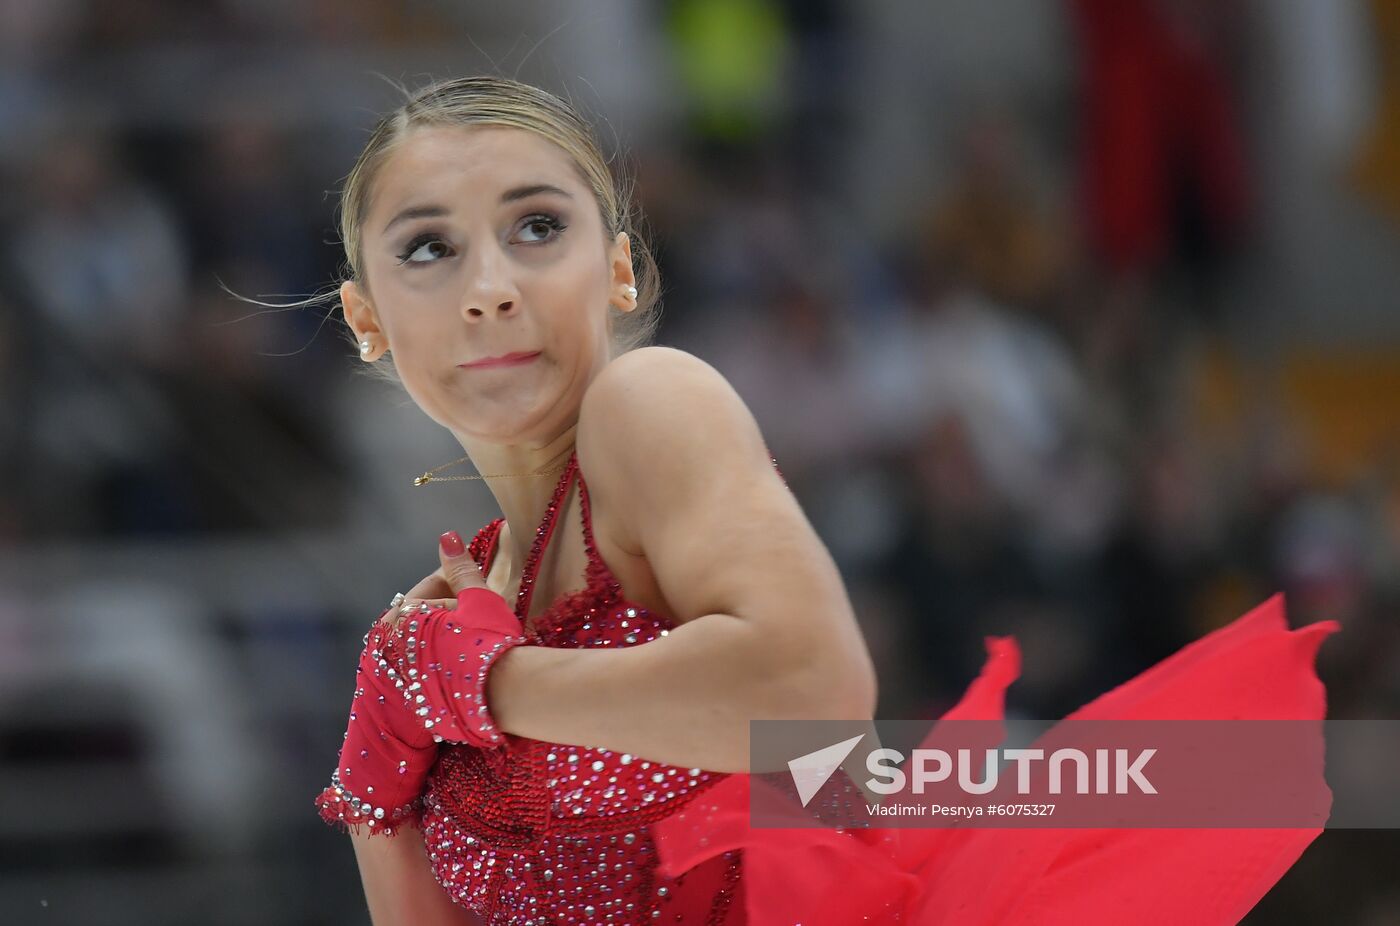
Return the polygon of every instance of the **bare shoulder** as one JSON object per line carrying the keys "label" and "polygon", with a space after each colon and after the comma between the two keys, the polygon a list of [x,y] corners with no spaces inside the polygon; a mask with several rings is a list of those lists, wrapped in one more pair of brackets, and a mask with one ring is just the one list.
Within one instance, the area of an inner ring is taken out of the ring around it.
{"label": "bare shoulder", "polygon": [[639,349],[612,361],[592,382],[581,407],[575,446],[591,494],[606,508],[610,540],[633,557],[641,557],[670,613],[679,624],[717,614],[739,620],[791,665],[802,666],[812,688],[837,709],[867,716],[874,703],[874,672],[836,564],[775,467],[753,415],[726,379],[708,363],[684,351],[660,347]]}
{"label": "bare shoulder", "polygon": [[721,496],[723,485],[754,479],[772,479],[782,489],[756,421],[738,393],[716,368],[689,352],[662,345],[636,349],[613,360],[591,383],[581,405],[577,441],[580,462],[592,494],[606,499],[618,521],[617,542],[637,553],[639,519]]}
{"label": "bare shoulder", "polygon": [[625,470],[683,467],[712,469],[714,463],[747,456],[758,462],[767,461],[766,447],[752,413],[728,381],[711,364],[688,352],[662,345],[636,349],[611,361],[592,382],[582,401],[578,431],[581,457],[586,454],[596,460],[622,464]]}
{"label": "bare shoulder", "polygon": [[[690,425],[705,425],[689,418],[696,413],[735,426],[754,423],[745,404],[721,373],[703,359],[683,350],[662,346],[650,346],[632,350],[609,363],[590,385],[580,409],[580,433],[587,429],[600,441],[639,435],[637,429],[642,427],[652,439],[683,437]],[[750,436],[758,438],[756,423]]]}

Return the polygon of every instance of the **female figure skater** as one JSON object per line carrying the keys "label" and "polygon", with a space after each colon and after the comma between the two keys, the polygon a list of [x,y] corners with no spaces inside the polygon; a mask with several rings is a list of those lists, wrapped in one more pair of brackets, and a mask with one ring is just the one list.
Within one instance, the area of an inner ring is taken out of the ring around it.
{"label": "female figure skater", "polygon": [[[834,563],[783,481],[746,406],[714,368],[681,350],[635,346],[656,292],[655,267],[631,230],[631,207],[585,122],[561,99],[516,81],[479,77],[432,85],[379,123],[345,184],[340,224],[352,277],[340,287],[345,319],[366,363],[388,358],[414,402],[458,439],[503,512],[466,543],[451,530],[440,539],[441,568],[392,603],[366,634],[344,742],[330,784],[315,800],[322,818],[350,831],[375,924],[909,923],[1106,922],[1122,908],[1076,906],[1100,877],[1133,887],[1170,884],[1186,901],[1115,922],[1234,922],[1291,864],[1316,831],[1248,831],[1236,842],[1213,835],[1187,844],[1150,834],[1131,844],[1098,831],[960,831],[903,832],[903,842],[860,833],[745,831],[749,719],[872,719],[877,694],[873,667]],[[1187,650],[1084,710],[1104,716],[1322,716],[1311,654],[1328,629],[1288,632],[1276,600]],[[1001,640],[955,715],[999,718],[1001,692],[1017,673],[1014,644]],[[1226,676],[1247,684],[1211,686]]]}

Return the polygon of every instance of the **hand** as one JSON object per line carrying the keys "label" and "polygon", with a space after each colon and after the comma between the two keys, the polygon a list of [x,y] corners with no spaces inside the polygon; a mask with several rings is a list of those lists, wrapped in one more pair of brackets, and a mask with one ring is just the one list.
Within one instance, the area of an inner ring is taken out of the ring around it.
{"label": "hand", "polygon": [[[486,747],[503,741],[484,704],[484,683],[491,666],[505,651],[522,641],[519,622],[503,598],[488,591],[479,569],[454,530],[440,537],[440,568],[417,585],[413,591],[445,591],[458,594],[456,598],[410,596],[401,607],[387,610],[365,636],[347,730],[331,784],[315,799],[320,815],[329,823],[351,829],[367,824],[370,834],[393,834],[393,824],[415,821],[421,812],[421,795],[440,742],[448,740]],[[443,666],[472,666],[472,672]]]}
{"label": "hand", "polygon": [[409,709],[436,741],[464,742],[484,749],[502,744],[505,738],[495,725],[485,701],[486,677],[496,661],[510,649],[525,642],[522,625],[505,599],[487,588],[479,568],[454,531],[440,537],[441,580],[456,594],[455,599],[406,600],[396,613],[388,614],[377,624],[386,631],[379,666],[401,692]]}
{"label": "hand", "polygon": [[486,588],[485,578],[473,557],[467,554],[462,538],[456,531],[448,531],[441,535],[439,543],[440,566],[405,593],[405,599],[398,607],[387,610],[381,619],[396,627],[401,617],[414,611],[426,613],[421,606],[426,603],[428,610],[440,608],[455,608],[456,596],[460,591],[470,587]]}

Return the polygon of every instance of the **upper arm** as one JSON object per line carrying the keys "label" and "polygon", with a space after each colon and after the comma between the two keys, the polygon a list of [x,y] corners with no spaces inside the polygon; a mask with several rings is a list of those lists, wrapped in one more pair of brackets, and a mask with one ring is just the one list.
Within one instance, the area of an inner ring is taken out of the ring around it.
{"label": "upper arm", "polygon": [[829,657],[835,651],[852,660],[846,667],[865,673],[869,660],[836,565],[775,467],[755,421],[743,400],[716,369],[693,355],[663,346],[637,349],[612,361],[590,386],[581,410],[578,437],[580,458],[587,458],[590,494],[638,542],[665,597],[682,621],[713,613],[731,614],[761,627],[766,645],[789,647],[792,654]]}

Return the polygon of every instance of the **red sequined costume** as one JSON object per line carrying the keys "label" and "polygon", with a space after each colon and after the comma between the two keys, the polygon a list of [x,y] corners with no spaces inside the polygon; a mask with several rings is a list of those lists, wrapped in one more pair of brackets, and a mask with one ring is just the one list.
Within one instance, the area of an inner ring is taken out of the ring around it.
{"label": "red sequined costume", "polygon": [[[434,876],[456,901],[476,911],[489,925],[678,923],[732,926],[743,924],[742,849],[722,853],[672,878],[659,874],[650,826],[726,777],[724,773],[668,765],[612,750],[557,744],[506,734],[504,748],[486,751],[464,744],[442,742],[422,804],[395,820],[420,822]],[[635,646],[666,636],[674,623],[623,597],[621,585],[598,553],[593,538],[588,491],[574,454],[561,475],[526,560],[515,606],[528,645],[570,648]],[[585,588],[561,596],[530,622],[525,622],[541,556],[551,537],[573,477],[577,477],[587,564]],[[504,519],[498,517],[479,531],[467,548],[485,575],[489,573]],[[317,799],[324,818],[334,823],[341,803],[332,785]]]}
{"label": "red sequined costume", "polygon": [[[726,776],[696,768],[680,768],[609,750],[557,744],[508,735],[508,762],[497,772],[475,747],[445,745],[429,781],[423,823],[424,840],[438,881],[460,902],[482,914],[489,924],[554,924],[678,922],[715,925],[742,923],[742,898],[737,903],[742,851],[722,854],[674,879],[659,877],[650,826]],[[515,612],[527,616],[538,563],[550,539],[571,480],[577,475],[587,565],[585,589],[561,596],[524,628],[528,645],[570,648],[634,646],[665,636],[674,624],[623,598],[621,586],[595,548],[587,487],[574,455],[566,466],[525,561]],[[488,575],[503,521],[497,518],[479,532],[468,549]]]}
{"label": "red sequined costume", "polygon": [[[772,926],[877,926],[1048,924],[1236,924],[1296,860],[1321,829],[767,829],[748,826],[749,776],[675,767],[608,750],[547,743],[508,734],[501,749],[442,742],[422,800],[398,810],[392,821],[420,821],[433,874],[455,901],[477,912],[488,925],[665,923]],[[1075,719],[1316,719],[1325,716],[1325,692],[1313,669],[1317,647],[1338,626],[1329,620],[1289,631],[1279,594],[1233,623],[1214,632],[1070,715]],[[559,598],[523,631],[528,644],[568,648],[637,646],[667,634],[672,624],[629,600],[594,546],[586,485],[572,456],[533,540],[514,611],[526,616],[538,564],[572,479],[577,476],[588,565],[586,588]],[[1019,674],[1020,655],[1012,639],[991,639],[987,667],[945,719],[1001,719],[1004,690]],[[347,793],[331,786],[316,799],[325,820],[345,824],[355,817]],[[485,575],[491,567],[503,518],[478,531],[469,549]]]}

